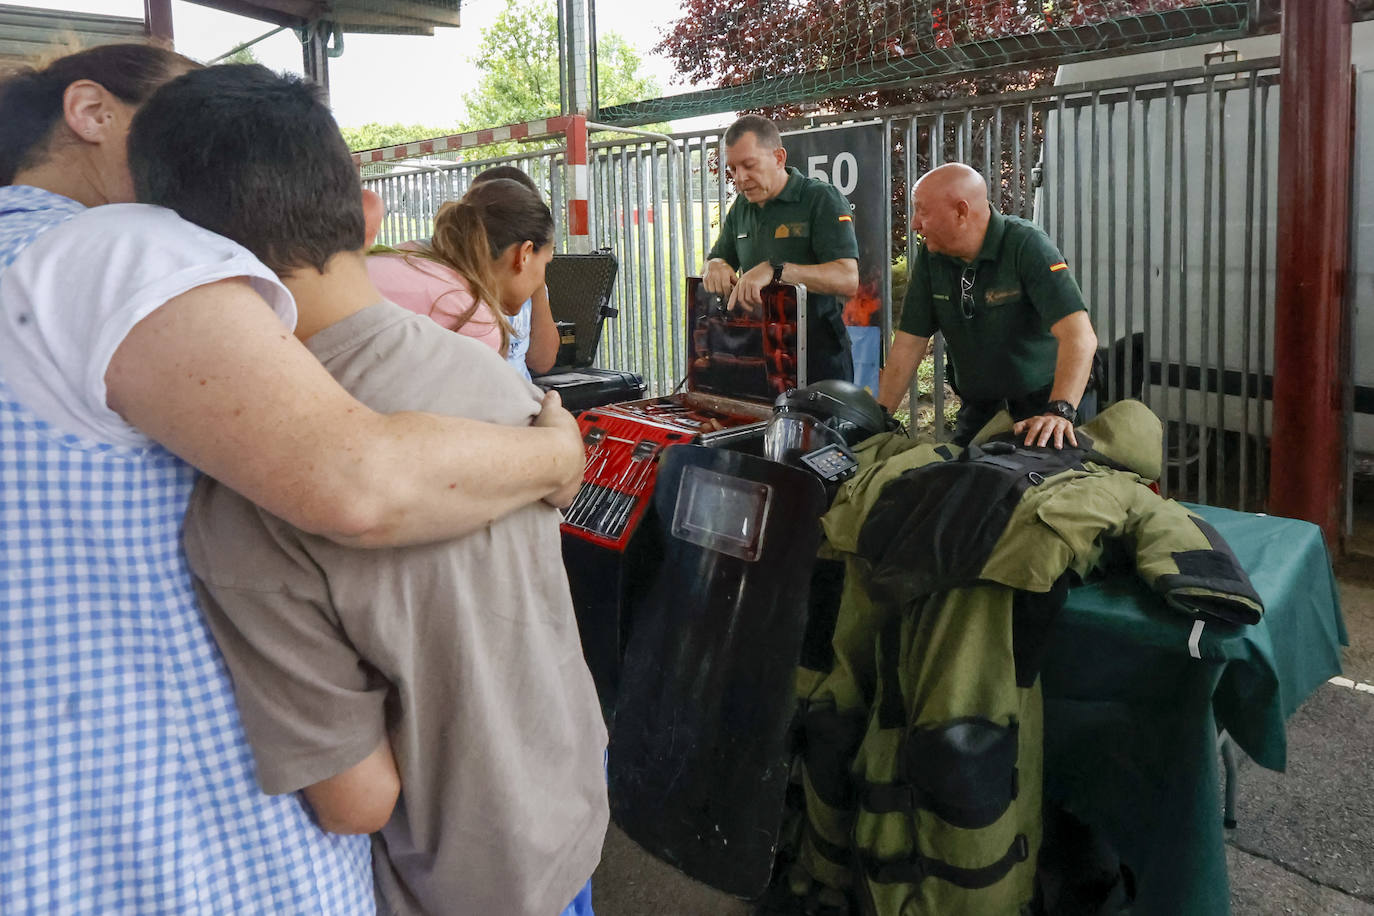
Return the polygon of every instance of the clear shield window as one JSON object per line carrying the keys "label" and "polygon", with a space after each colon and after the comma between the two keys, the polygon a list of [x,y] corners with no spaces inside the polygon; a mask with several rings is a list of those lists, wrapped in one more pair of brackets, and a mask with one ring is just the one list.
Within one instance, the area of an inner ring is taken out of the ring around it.
{"label": "clear shield window", "polygon": [[748,561],[756,561],[761,553],[764,524],[773,491],[769,486],[693,466],[686,468],[680,482],[672,526],[673,535],[703,547]]}

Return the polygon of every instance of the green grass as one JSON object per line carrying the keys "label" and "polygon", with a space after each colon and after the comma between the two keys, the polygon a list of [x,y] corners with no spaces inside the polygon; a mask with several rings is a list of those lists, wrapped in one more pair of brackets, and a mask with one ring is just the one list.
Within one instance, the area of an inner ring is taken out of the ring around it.
{"label": "green grass", "polygon": [[[913,434],[922,433],[935,434],[934,379],[935,374],[933,356],[927,356],[919,365],[917,371],[918,399],[914,407],[908,395],[893,413]],[[955,427],[960,404],[959,398],[946,385],[943,422],[945,430],[952,431]]]}

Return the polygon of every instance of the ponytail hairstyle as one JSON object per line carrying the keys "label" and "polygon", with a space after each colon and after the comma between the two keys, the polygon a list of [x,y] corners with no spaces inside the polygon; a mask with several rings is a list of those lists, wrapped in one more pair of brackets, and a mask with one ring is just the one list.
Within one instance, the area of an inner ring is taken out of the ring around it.
{"label": "ponytail hairstyle", "polygon": [[50,153],[55,135],[63,121],[64,96],[68,86],[83,79],[98,83],[118,99],[131,106],[140,106],[163,83],[185,71],[200,68],[199,64],[179,54],[151,44],[122,43],[102,45],[58,58],[45,66],[22,68],[0,82],[0,123],[5,127],[0,133],[0,186],[12,184],[17,173],[43,163]]}
{"label": "ponytail hairstyle", "polygon": [[552,215],[548,207],[536,193],[520,182],[507,178],[494,178],[472,184],[463,199],[480,210],[487,233],[493,261],[511,245],[531,241],[536,249],[542,249],[553,240],[554,225]]}
{"label": "ponytail hairstyle", "polygon": [[462,276],[475,300],[472,307],[458,318],[455,330],[468,322],[485,302],[500,330],[500,353],[505,356],[514,330],[504,312],[499,287],[494,270],[486,230],[481,213],[464,200],[444,202],[436,215],[434,234],[429,244],[420,248],[400,251],[408,260],[417,257],[442,264]]}
{"label": "ponytail hairstyle", "polygon": [[[443,204],[436,215],[434,233],[429,246],[402,253],[438,262],[453,269],[465,279],[475,298],[489,305],[501,329],[501,353],[506,352],[513,328],[505,314],[500,284],[493,263],[512,246],[530,242],[539,251],[552,242],[554,228],[552,214],[537,194],[518,181],[507,178],[494,178],[473,185],[462,199]],[[473,309],[459,319],[459,327],[472,317],[477,307],[475,303]]]}

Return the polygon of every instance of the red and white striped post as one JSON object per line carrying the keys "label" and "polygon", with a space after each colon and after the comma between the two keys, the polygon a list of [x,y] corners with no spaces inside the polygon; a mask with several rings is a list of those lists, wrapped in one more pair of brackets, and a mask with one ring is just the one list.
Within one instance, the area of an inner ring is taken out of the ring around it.
{"label": "red and white striped post", "polygon": [[591,248],[589,209],[590,182],[588,129],[585,115],[575,114],[563,117],[567,123],[564,129],[566,140],[565,166],[566,172],[565,186],[568,190],[568,210],[569,248],[575,252],[589,252]]}

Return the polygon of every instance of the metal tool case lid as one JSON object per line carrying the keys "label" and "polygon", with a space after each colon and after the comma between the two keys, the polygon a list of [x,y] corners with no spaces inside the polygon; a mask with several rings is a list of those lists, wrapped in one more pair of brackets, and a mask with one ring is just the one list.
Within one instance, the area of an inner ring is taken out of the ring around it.
{"label": "metal tool case lid", "polygon": [[688,349],[686,388],[692,392],[771,406],[775,398],[783,392],[806,385],[806,290],[804,285],[771,284],[762,291],[763,307],[756,311],[726,308],[728,297],[706,292],[700,277],[689,277],[686,284]]}

